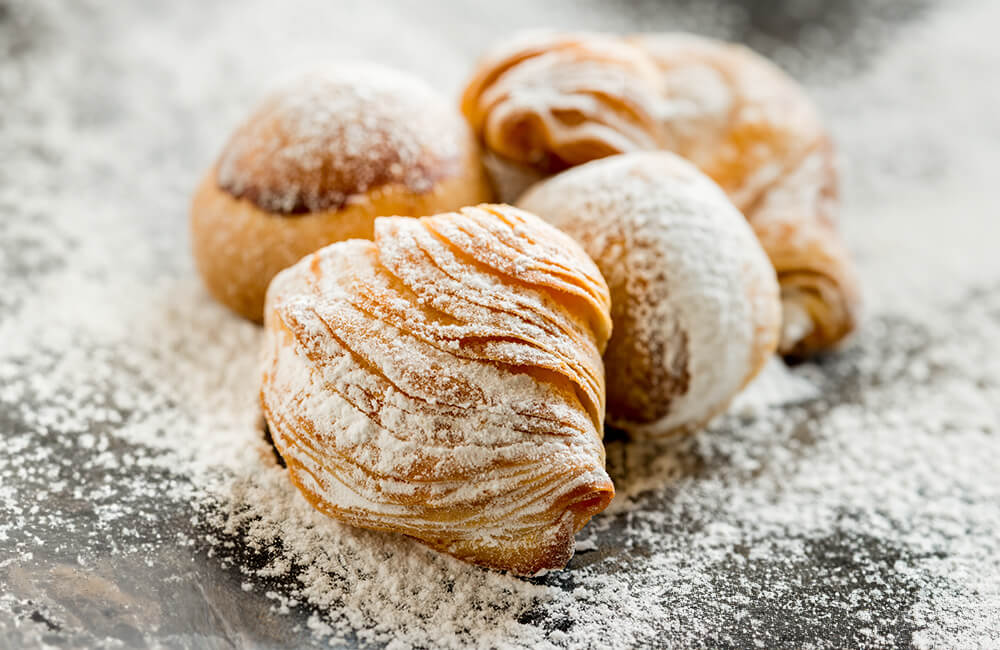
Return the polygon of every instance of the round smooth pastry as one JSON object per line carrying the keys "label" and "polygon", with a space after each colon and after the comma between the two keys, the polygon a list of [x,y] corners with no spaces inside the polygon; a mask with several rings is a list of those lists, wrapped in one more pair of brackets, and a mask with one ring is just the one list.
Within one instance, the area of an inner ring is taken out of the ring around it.
{"label": "round smooth pastry", "polygon": [[384,67],[370,64],[342,64],[323,67],[296,79],[274,91],[232,135],[215,164],[210,168],[197,189],[191,208],[192,245],[196,264],[210,292],[221,302],[251,321],[261,322],[266,289],[274,274],[328,243],[372,236],[374,219],[381,215],[402,214],[423,216],[489,200],[492,195],[474,138],[458,112],[420,79]]}
{"label": "round smooth pastry", "polygon": [[611,330],[608,289],[596,266],[572,239],[535,216],[507,205],[483,205],[420,219],[389,217],[376,219],[374,241],[351,240],[325,247],[277,275],[268,291],[265,323],[266,343],[260,400],[275,444],[287,464],[292,481],[318,510],[354,525],[406,534],[433,548],[469,562],[522,574],[563,567],[573,554],[575,532],[610,503],[615,490],[607,474],[602,441],[605,387],[601,356]]}
{"label": "round smooth pastry", "polygon": [[691,164],[668,152],[641,152],[608,157],[567,170],[532,187],[517,203],[575,238],[596,263],[609,285],[613,331],[606,353],[608,422],[637,436],[656,436],[695,430],[725,408],[733,397],[756,375],[777,348],[780,320],[779,291],[775,272],[749,225],[718,186]]}

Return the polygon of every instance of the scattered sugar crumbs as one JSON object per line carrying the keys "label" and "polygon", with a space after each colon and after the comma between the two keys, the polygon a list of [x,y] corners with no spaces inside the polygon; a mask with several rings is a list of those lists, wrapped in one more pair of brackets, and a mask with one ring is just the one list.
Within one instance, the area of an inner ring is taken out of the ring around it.
{"label": "scattered sugar crumbs", "polygon": [[[1000,257],[993,250],[1000,237],[993,186],[1000,157],[1000,99],[992,83],[1000,53],[992,44],[1000,8],[986,1],[933,9],[908,22],[863,24],[865,37],[885,40],[869,66],[842,71],[786,47],[769,52],[804,78],[825,112],[840,148],[845,176],[842,226],[862,268],[867,314],[862,331],[846,348],[822,361],[788,368],[777,360],[725,415],[695,438],[637,444],[608,432],[608,465],[619,492],[613,505],[582,530],[570,568],[525,580],[468,566],[403,538],[346,527],[315,512],[293,489],[264,438],[256,406],[258,329],[223,311],[201,289],[189,257],[184,223],[190,191],[231,130],[262,92],[262,80],[321,57],[367,57],[420,74],[446,91],[456,90],[482,43],[532,24],[609,25],[597,4],[483,3],[481,20],[461,20],[443,8],[380,4],[355,12],[348,30],[337,7],[304,2],[297,13],[270,3],[250,2],[235,20],[219,3],[119,7],[113,16],[101,4],[3,1],[0,8],[0,408],[0,646],[198,644],[222,637],[239,645],[289,642],[365,646],[979,647],[1000,645]],[[720,35],[736,33],[745,16],[703,2],[662,21]],[[806,33],[803,51],[821,50],[834,35]]]}

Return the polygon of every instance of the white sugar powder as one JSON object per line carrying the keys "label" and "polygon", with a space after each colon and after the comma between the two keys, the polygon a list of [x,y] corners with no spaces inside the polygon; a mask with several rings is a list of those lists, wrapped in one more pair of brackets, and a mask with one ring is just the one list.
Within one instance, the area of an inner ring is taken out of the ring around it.
{"label": "white sugar powder", "polygon": [[[776,361],[726,415],[695,438],[643,443],[608,440],[608,466],[619,496],[584,529],[571,568],[528,581],[468,566],[403,538],[347,527],[314,511],[292,486],[261,435],[257,399],[259,331],[211,301],[195,275],[186,240],[186,206],[195,182],[272,77],[321,58],[370,58],[420,74],[446,92],[456,89],[486,41],[530,24],[631,29],[585,6],[517,0],[484,5],[476,18],[464,8],[378,3],[352,12],[323,2],[304,2],[296,9],[265,2],[147,6],[104,17],[91,4],[0,3],[0,365],[0,585],[31,585],[23,571],[61,546],[38,531],[60,530],[86,541],[66,552],[76,567],[60,567],[53,584],[76,584],[100,558],[155,563],[167,550],[211,554],[206,562],[231,575],[240,597],[263,596],[280,618],[293,618],[323,642],[421,646],[745,646],[754,638],[764,645],[986,647],[1000,645],[1000,297],[1000,220],[993,195],[1000,158],[1000,51],[994,45],[1000,5],[963,3],[898,28],[870,69],[854,77],[824,66],[807,79],[838,141],[845,171],[843,229],[862,271],[868,320],[844,352],[823,363],[787,368]],[[138,499],[190,502],[196,526],[184,527]],[[674,25],[704,25],[716,33],[741,17],[702,9]],[[0,596],[0,633],[8,633],[7,615],[26,611],[20,590]],[[162,606],[155,603],[129,613],[133,626],[152,634]],[[809,62],[784,49],[778,56],[801,70]],[[806,42],[825,44],[836,37],[817,31]],[[864,23],[863,34],[883,34],[886,25]]]}

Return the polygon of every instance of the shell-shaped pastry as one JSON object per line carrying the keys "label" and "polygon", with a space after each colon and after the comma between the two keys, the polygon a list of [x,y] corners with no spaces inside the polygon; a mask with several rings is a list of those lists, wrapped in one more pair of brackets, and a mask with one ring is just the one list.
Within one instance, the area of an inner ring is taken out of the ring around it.
{"label": "shell-shaped pastry", "polygon": [[663,98],[661,114],[665,146],[695,163],[719,184],[748,219],[777,271],[782,290],[784,322],[779,351],[786,356],[805,357],[835,345],[855,328],[860,304],[858,282],[853,264],[833,222],[837,206],[837,176],[833,147],[816,109],[799,84],[772,63],[743,46],[685,34],[643,34],[627,39],[650,56],[660,70]]}
{"label": "shell-shaped pastry", "polygon": [[[780,351],[788,356],[806,356],[832,347],[855,328],[860,295],[853,265],[832,222],[838,190],[833,150],[817,112],[801,87],[770,62],[741,46],[685,34],[650,34],[621,38],[608,35],[562,34],[553,38],[515,38],[484,59],[463,95],[463,111],[489,155],[515,165],[531,165],[541,177],[559,169],[550,159],[571,165],[615,154],[659,147],[687,158],[718,183],[749,221],[777,270],[786,309]],[[594,55],[585,67],[564,53],[613,49],[618,57],[613,61]],[[588,110],[564,111],[586,88],[595,89],[588,97]],[[586,147],[575,146],[581,132],[590,137]],[[641,110],[616,111],[622,105],[641,106]],[[558,153],[566,147],[576,153],[571,158]],[[658,70],[653,80],[648,73],[650,66]]]}
{"label": "shell-shaped pastry", "polygon": [[537,184],[524,195],[518,205],[535,213],[576,239],[597,264],[610,288],[614,330],[605,355],[609,422],[641,437],[695,430],[725,408],[738,391],[754,377],[774,351],[778,340],[780,317],[779,292],[775,273],[751,228],[717,185],[691,164],[669,152],[641,152],[610,157],[573,168]]}
{"label": "shell-shaped pastry", "polygon": [[686,34],[639,34],[627,40],[648,55],[659,69],[662,95],[660,113],[666,147],[694,163],[720,185],[737,207],[745,212],[799,160],[827,137],[817,111],[800,86],[772,63],[743,46]]}
{"label": "shell-shaped pastry", "polygon": [[803,157],[763,194],[751,211],[750,223],[777,272],[781,288],[783,324],[779,352],[789,358],[805,358],[829,349],[850,334],[856,327],[860,309],[860,289],[854,263],[831,218],[836,206],[835,176],[831,169],[833,158],[828,144],[824,142]]}
{"label": "shell-shaped pastry", "polygon": [[609,293],[599,270],[573,240],[533,215],[509,206],[487,204],[426,218],[391,217],[375,220],[375,242],[356,240],[329,245],[279,274],[269,288],[265,313],[267,343],[260,400],[276,446],[289,467],[292,480],[315,507],[350,524],[407,534],[435,549],[473,563],[523,574],[564,566],[573,553],[573,534],[609,503],[615,491],[605,470],[602,437],[605,386],[601,356],[610,334]]}
{"label": "shell-shaped pastry", "polygon": [[627,151],[654,149],[659,146],[657,110],[659,83],[658,69],[642,53],[613,37],[591,34],[578,35],[547,32],[523,34],[486,55],[463,93],[462,110],[472,127],[489,149],[504,160],[531,167],[544,173],[551,173],[597,158]]}

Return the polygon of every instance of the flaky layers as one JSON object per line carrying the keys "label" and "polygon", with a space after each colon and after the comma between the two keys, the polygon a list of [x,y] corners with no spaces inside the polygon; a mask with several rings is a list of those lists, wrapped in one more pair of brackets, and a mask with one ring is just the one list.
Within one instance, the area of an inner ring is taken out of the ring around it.
{"label": "flaky layers", "polygon": [[610,333],[609,295],[599,271],[574,242],[532,215],[508,206],[483,205],[423,219],[381,218],[375,222],[375,242],[348,241],[326,247],[276,276],[268,292],[266,312],[267,350],[261,398],[267,420],[294,482],[319,510],[358,526],[405,533],[436,549],[474,563],[524,574],[564,566],[572,554],[574,533],[610,502],[614,489],[606,473],[601,439],[605,381],[600,357]]}
{"label": "flaky layers", "polygon": [[[463,112],[479,138],[492,155],[516,169],[533,169],[538,176],[553,172],[552,157],[568,165],[614,154],[650,149],[669,149],[694,163],[720,185],[748,219],[778,273],[785,310],[780,352],[790,356],[807,356],[833,346],[855,328],[859,299],[854,267],[831,220],[837,195],[832,146],[815,110],[801,88],[776,67],[746,48],[689,35],[663,34],[619,38],[588,34],[543,34],[517,38],[484,58],[462,96]],[[557,153],[567,148],[577,154],[570,158]],[[567,77],[573,82],[552,82]],[[658,72],[650,78],[650,66]]]}
{"label": "flaky layers", "polygon": [[598,35],[537,34],[518,38],[498,48],[484,59],[463,94],[462,109],[472,127],[489,149],[506,160],[530,166],[544,173],[558,172],[571,166],[616,153],[658,148],[660,142],[657,110],[659,99],[659,73],[647,56],[614,37]]}
{"label": "flaky layers", "polygon": [[860,299],[855,268],[834,224],[838,190],[833,147],[816,109],[798,84],[770,62],[742,46],[681,34],[638,35],[627,40],[650,56],[661,71],[666,110],[663,133],[667,147],[698,165],[724,189],[736,206],[745,214],[777,271],[782,290],[783,328],[779,351],[786,356],[805,357],[833,346],[855,328]]}
{"label": "flaky layers", "polygon": [[605,354],[609,421],[635,435],[654,436],[695,430],[725,408],[740,389],[753,378],[776,349],[781,315],[776,275],[749,225],[718,186],[691,164],[669,152],[640,152],[609,157],[570,169],[534,186],[519,200],[519,206],[535,213],[575,238],[598,265],[610,288],[614,331]]}
{"label": "flaky layers", "polygon": [[421,81],[378,65],[330,65],[294,80],[267,97],[246,122],[235,131],[217,161],[202,180],[192,203],[191,222],[194,256],[205,283],[217,299],[250,320],[261,321],[266,288],[275,274],[325,244],[352,238],[371,238],[375,216],[387,214],[427,215],[491,199],[492,192],[485,177],[476,141],[459,114]]}

